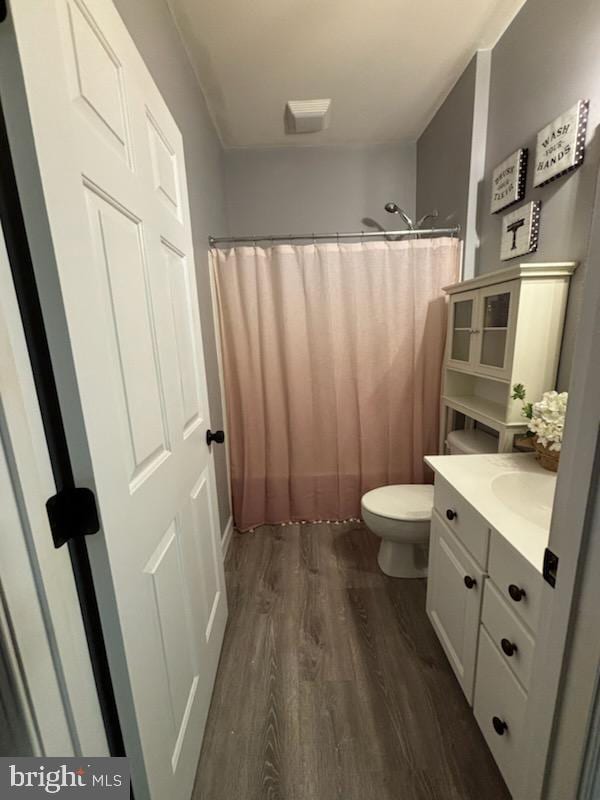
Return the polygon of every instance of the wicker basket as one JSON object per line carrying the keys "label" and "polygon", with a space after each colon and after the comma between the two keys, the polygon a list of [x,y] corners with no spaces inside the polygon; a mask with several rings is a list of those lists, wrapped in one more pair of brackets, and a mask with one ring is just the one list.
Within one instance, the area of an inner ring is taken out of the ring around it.
{"label": "wicker basket", "polygon": [[536,458],[542,467],[550,471],[557,472],[560,458],[560,451],[554,451],[543,445],[539,442],[537,436],[533,438],[536,454]]}

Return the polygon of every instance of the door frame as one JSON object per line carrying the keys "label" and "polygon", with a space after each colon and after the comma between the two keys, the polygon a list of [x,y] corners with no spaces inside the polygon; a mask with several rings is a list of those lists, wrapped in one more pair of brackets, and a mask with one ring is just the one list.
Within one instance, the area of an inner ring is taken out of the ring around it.
{"label": "door frame", "polygon": [[594,207],[583,289],[583,306],[578,328],[569,389],[569,403],[548,546],[560,558],[555,589],[544,581],[542,609],[529,697],[528,725],[523,739],[528,749],[523,755],[523,799],[561,800],[566,797],[577,798],[581,780],[588,779],[582,770],[589,743],[594,733],[590,720],[597,690],[600,661],[600,638],[597,625],[600,591],[597,575],[600,567],[600,373],[597,368],[600,337],[600,187],[599,183]]}
{"label": "door frame", "polygon": [[588,735],[584,760],[578,794],[578,800],[596,800],[600,795],[600,687],[597,684],[594,703]]}
{"label": "door frame", "polygon": [[[19,361],[28,377],[30,394],[28,412],[41,435],[36,442],[36,457],[48,478],[44,483],[45,500],[59,489],[75,485],[74,472],[69,453],[55,375],[47,338],[47,320],[42,315],[40,295],[49,290],[46,282],[39,280],[38,261],[43,273],[47,272],[48,256],[52,251],[44,208],[15,36],[9,13],[0,23],[0,143],[3,155],[0,171],[0,211],[6,239],[7,263],[12,273],[11,288],[14,292],[15,314],[21,331],[22,345]],[[92,679],[85,697],[80,698],[82,708],[91,706],[90,729],[102,728],[101,743],[82,746],[82,755],[126,755],[118,714],[86,545],[82,539],[61,548],[62,561],[69,568],[65,580],[74,580],[75,593],[69,606],[61,608],[62,616],[67,610],[72,619],[81,618],[83,635],[77,646],[79,662],[71,668],[85,673],[88,656]],[[62,627],[56,608],[50,615],[49,623],[53,629]],[[69,690],[70,680],[65,675],[65,686]],[[98,706],[98,718],[95,717],[94,705]]]}
{"label": "door frame", "polygon": [[[36,324],[26,312],[32,308],[32,297],[18,298],[13,276],[18,273],[21,280],[27,276],[27,259],[17,259],[18,241],[18,197],[7,193],[7,169],[10,165],[0,113],[0,140],[4,161],[0,169],[0,324],[2,328],[2,406],[0,410],[0,432],[5,463],[2,469],[7,496],[13,495],[14,505],[7,500],[6,510],[12,506],[14,516],[4,532],[3,551],[6,558],[0,567],[1,594],[0,621],[4,665],[10,677],[9,698],[29,738],[29,753],[16,752],[11,755],[108,755],[108,747],[69,550],[54,548],[44,502],[56,492],[57,482],[53,473],[29,349]],[[23,319],[30,323],[25,331]]]}

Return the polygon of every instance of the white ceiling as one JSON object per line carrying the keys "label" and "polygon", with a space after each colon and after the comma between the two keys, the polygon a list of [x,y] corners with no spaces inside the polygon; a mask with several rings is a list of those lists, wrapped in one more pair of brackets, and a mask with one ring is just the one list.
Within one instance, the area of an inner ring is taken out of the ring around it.
{"label": "white ceiling", "polygon": [[[525,0],[299,0],[168,0],[225,147],[248,147],[282,145],[309,145],[396,142],[416,139],[477,48],[493,46]],[[329,130],[313,134],[285,134],[284,111],[286,100],[333,98]]]}

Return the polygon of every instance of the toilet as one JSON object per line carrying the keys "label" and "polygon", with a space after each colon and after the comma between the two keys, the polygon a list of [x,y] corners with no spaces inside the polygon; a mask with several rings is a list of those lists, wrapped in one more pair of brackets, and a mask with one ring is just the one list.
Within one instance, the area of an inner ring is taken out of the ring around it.
{"label": "toilet", "polygon": [[[381,570],[390,577],[409,578],[427,577],[427,569],[429,533],[433,504],[433,485],[386,485],[364,493],[361,501],[362,517],[368,528],[381,539],[378,555],[378,563]],[[447,438],[447,444],[450,455],[465,455],[497,452],[499,442],[493,436],[478,429],[452,431]]]}

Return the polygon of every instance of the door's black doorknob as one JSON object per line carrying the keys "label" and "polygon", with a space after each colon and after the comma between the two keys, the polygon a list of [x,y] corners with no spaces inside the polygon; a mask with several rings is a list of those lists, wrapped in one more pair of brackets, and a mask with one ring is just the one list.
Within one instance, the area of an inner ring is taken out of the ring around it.
{"label": "door's black doorknob", "polygon": [[206,442],[209,447],[213,441],[220,444],[225,441],[225,435],[224,431],[220,430],[214,432],[209,429],[206,432]]}
{"label": "door's black doorknob", "polygon": [[464,583],[466,587],[466,588],[471,589],[475,587],[477,583],[476,579],[475,579],[468,575],[467,574],[464,578]]}
{"label": "door's black doorknob", "polygon": [[492,723],[495,731],[498,735],[502,736],[508,730],[508,726],[505,721],[495,715],[492,719]]}

